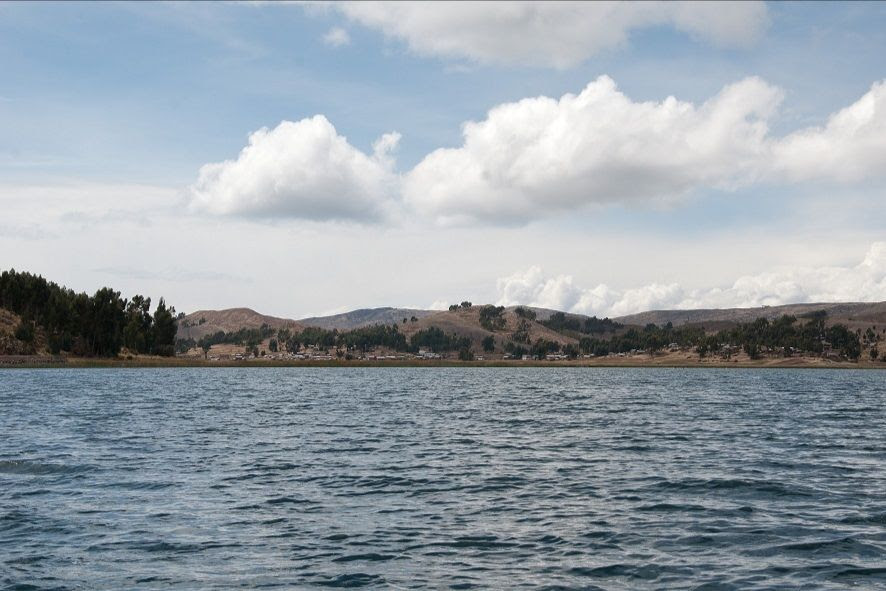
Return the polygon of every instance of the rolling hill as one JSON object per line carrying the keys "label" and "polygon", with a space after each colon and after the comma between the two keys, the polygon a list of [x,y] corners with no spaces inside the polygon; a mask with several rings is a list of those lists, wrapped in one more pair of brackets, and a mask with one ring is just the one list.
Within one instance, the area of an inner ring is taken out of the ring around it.
{"label": "rolling hill", "polygon": [[242,328],[258,328],[265,323],[274,328],[288,328],[300,330],[305,326],[294,320],[270,316],[261,314],[249,308],[232,308],[221,310],[200,310],[186,315],[183,320],[179,322],[178,337],[183,339],[192,338],[197,340],[208,334],[213,334],[219,331],[234,332]]}
{"label": "rolling hill", "polygon": [[[409,338],[420,330],[436,327],[446,333],[469,338],[475,348],[479,348],[484,338],[494,336],[498,347],[503,346],[522,324],[531,342],[543,339],[564,345],[577,343],[578,334],[570,331],[558,332],[540,323],[558,311],[544,308],[529,308],[535,312],[538,321],[525,321],[516,314],[514,307],[506,308],[503,314],[504,325],[493,332],[480,325],[480,311],[483,306],[477,305],[468,308],[459,308],[454,311],[442,311],[395,308],[358,309],[350,312],[322,317],[313,317],[296,320],[264,315],[248,308],[238,308],[223,310],[203,310],[188,314],[180,324],[178,338],[198,338],[218,331],[233,332],[243,328],[258,328],[264,323],[273,328],[286,328],[301,330],[309,326],[331,330],[348,331],[367,326],[396,324],[399,330]],[[750,308],[684,310],[656,310],[614,318],[622,326],[617,332],[622,333],[632,327],[641,327],[651,323],[662,326],[669,322],[676,326],[699,326],[711,333],[762,317],[770,320],[786,314],[798,317],[822,311],[827,313],[827,324],[844,324],[853,330],[879,326],[881,332],[886,326],[886,302],[871,303],[810,303]],[[565,317],[583,322],[588,316],[568,313]]]}
{"label": "rolling hill", "polygon": [[339,314],[329,316],[304,318],[297,321],[300,325],[317,327],[329,330],[335,329],[348,330],[378,324],[393,324],[402,322],[403,317],[409,319],[413,317],[422,318],[436,314],[438,311],[402,308],[382,307],[384,308],[359,309]]}
{"label": "rolling hill", "polygon": [[886,302],[864,303],[809,303],[749,308],[678,310],[662,310],[643,312],[613,319],[623,324],[644,326],[650,323],[661,325],[671,322],[675,326],[688,325],[702,325],[711,330],[721,328],[740,322],[749,322],[761,317],[771,320],[786,314],[798,317],[820,311],[827,312],[828,324],[841,323],[853,328],[865,328],[872,325],[886,325]]}

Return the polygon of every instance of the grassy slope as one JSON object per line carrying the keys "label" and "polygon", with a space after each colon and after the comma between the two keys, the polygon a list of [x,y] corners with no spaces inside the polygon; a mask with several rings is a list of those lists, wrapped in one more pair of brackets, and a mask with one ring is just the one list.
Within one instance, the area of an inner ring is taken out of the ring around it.
{"label": "grassy slope", "polygon": [[[235,332],[242,328],[259,328],[263,323],[275,328],[291,328],[299,330],[303,327],[294,320],[264,315],[248,308],[234,308],[222,310],[200,310],[187,315],[183,318],[190,326],[185,327],[180,325],[177,338],[193,338],[198,341],[202,336],[220,331],[229,332]],[[199,324],[200,319],[205,319],[205,324]]]}
{"label": "grassy slope", "polygon": [[886,329],[886,302],[874,303],[818,303],[750,308],[684,310],[666,310],[652,311],[615,318],[618,322],[643,326],[649,323],[661,325],[671,322],[676,326],[686,324],[704,324],[706,328],[717,326],[721,327],[739,322],[751,322],[760,317],[774,319],[786,314],[799,317],[807,313],[823,310],[828,313],[828,322],[845,324],[853,329],[876,325]]}

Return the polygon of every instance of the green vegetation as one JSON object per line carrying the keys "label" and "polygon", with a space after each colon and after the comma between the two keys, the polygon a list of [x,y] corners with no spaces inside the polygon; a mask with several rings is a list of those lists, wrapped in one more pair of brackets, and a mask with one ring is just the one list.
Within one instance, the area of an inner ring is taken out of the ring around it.
{"label": "green vegetation", "polygon": [[531,327],[530,321],[524,318],[521,318],[518,323],[516,330],[511,335],[512,340],[518,343],[528,344],[530,341],[530,336],[529,332]]}
{"label": "green vegetation", "polygon": [[[220,331],[203,337],[195,344],[184,349],[185,352],[194,346],[204,349],[204,353],[208,352],[210,347],[217,344],[227,344],[244,345],[250,351],[265,339],[274,335],[276,331],[266,324],[263,324],[259,329],[252,329],[244,328],[234,332],[227,333]],[[181,351],[181,345],[189,345],[194,339],[178,339],[176,342],[176,349]]]}
{"label": "green vegetation", "polygon": [[501,306],[486,305],[480,309],[479,320],[481,326],[486,330],[493,331],[504,329],[507,324],[503,315],[505,308]]}
{"label": "green vegetation", "polygon": [[582,319],[574,316],[567,316],[562,312],[554,312],[549,319],[539,322],[545,326],[560,333],[600,334],[610,332],[614,332],[623,326],[609,318],[599,319],[596,316]]}
{"label": "green vegetation", "polygon": [[420,330],[412,336],[410,341],[412,350],[416,351],[420,348],[425,348],[437,353],[467,349],[472,345],[470,339],[466,337],[460,337],[455,334],[447,334],[439,328],[433,326],[426,329]]}
{"label": "green vegetation", "polygon": [[611,353],[623,353],[643,351],[653,355],[664,348],[673,346],[681,348],[695,347],[700,357],[715,354],[728,357],[742,349],[751,359],[756,359],[764,354],[790,356],[800,352],[811,353],[818,355],[830,354],[857,361],[861,353],[859,336],[840,323],[827,328],[825,323],[826,315],[806,315],[809,320],[804,323],[799,323],[796,317],[786,315],[772,321],[762,318],[746,323],[741,323],[712,335],[707,335],[701,327],[674,327],[669,323],[662,327],[650,323],[642,329],[631,328],[622,334],[614,335],[608,339],[585,337],[580,340],[579,347],[582,353],[602,356]]}
{"label": "green vegetation", "polygon": [[[416,316],[402,318],[389,325],[374,325],[343,331],[309,327],[299,330],[264,325],[230,332],[218,331],[198,339],[176,339],[176,331],[183,318],[161,298],[152,313],[152,299],[138,294],[128,300],[107,286],[90,295],[61,287],[36,275],[11,270],[0,273],[0,306],[21,317],[18,324],[0,336],[0,353],[28,355],[47,349],[52,353],[67,352],[80,357],[116,357],[124,348],[132,353],[172,356],[199,349],[206,358],[213,345],[236,344],[247,356],[258,357],[281,352],[295,353],[304,348],[332,351],[339,359],[354,359],[376,349],[415,353],[422,349],[440,354],[453,352],[462,361],[474,360],[474,348],[490,354],[502,349],[513,357],[573,359],[583,354],[603,357],[610,354],[645,353],[653,357],[663,350],[695,351],[700,358],[715,356],[727,359],[743,351],[750,359],[812,355],[852,360],[881,358],[880,332],[875,326],[854,331],[841,324],[829,324],[825,311],[768,320],[763,318],[733,325],[712,335],[699,326],[648,325],[644,327],[624,326],[607,318],[585,317],[556,312],[538,323],[579,343],[565,344],[546,338],[531,339],[537,312],[521,305],[514,309],[517,325],[508,333],[504,306],[478,306],[478,326],[495,334],[480,335],[475,344],[470,337],[431,326],[418,330],[409,337],[401,330],[401,325],[419,322]],[[473,309],[471,301],[449,307],[453,311]],[[205,324],[205,318],[190,322],[191,326]],[[419,327],[410,326],[408,333]]]}
{"label": "green vegetation", "polygon": [[526,320],[531,321],[535,321],[537,317],[536,312],[528,308],[521,306],[517,306],[514,311],[516,315]]}
{"label": "green vegetation", "polygon": [[[331,330],[315,327],[307,327],[301,331],[286,329],[275,330],[265,324],[258,329],[243,329],[228,334],[222,331],[203,337],[191,346],[201,347],[206,355],[213,344],[245,345],[245,352],[250,355],[264,339],[270,338],[269,348],[273,353],[284,349],[294,354],[304,347],[341,350],[342,356],[355,351],[364,353],[379,347],[402,352],[417,352],[421,347],[438,353],[462,350],[471,346],[471,339],[454,334],[447,334],[437,327],[420,330],[409,339],[401,332],[397,324],[368,326],[347,331]],[[181,339],[179,343],[188,343]]]}
{"label": "green vegetation", "polygon": [[365,352],[376,347],[386,347],[393,350],[400,351],[407,350],[407,340],[404,334],[400,332],[396,325],[375,325],[373,326],[363,327],[337,334],[335,345],[343,346],[350,351],[355,350]]}
{"label": "green vegetation", "polygon": [[0,307],[10,310],[21,317],[22,325],[15,331],[18,339],[33,344],[38,328],[45,334],[46,343],[51,353],[68,352],[81,356],[116,356],[124,345],[133,352],[173,356],[177,321],[174,308],[168,307],[162,297],[152,317],[150,313],[151,299],[138,295],[129,300],[122,298],[119,292],[107,287],[100,289],[92,296],[65,288],[36,275],[11,269],[0,274]]}

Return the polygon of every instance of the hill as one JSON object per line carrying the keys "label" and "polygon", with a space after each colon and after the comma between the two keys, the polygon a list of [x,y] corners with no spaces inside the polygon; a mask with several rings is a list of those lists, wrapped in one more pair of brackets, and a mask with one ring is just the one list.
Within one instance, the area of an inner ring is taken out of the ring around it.
{"label": "hill", "polygon": [[[495,330],[489,330],[481,326],[480,317],[482,306],[473,306],[469,308],[459,308],[454,311],[438,311],[427,315],[414,322],[410,321],[400,325],[401,331],[409,338],[420,330],[436,327],[447,333],[454,333],[461,337],[468,337],[475,349],[480,350],[482,340],[489,336],[495,337],[497,347],[502,347],[518,329],[523,319],[515,313],[515,307],[506,308],[502,315],[505,325]],[[526,321],[524,325],[527,332],[528,339],[533,342],[542,339],[564,345],[577,343],[577,339],[554,331],[535,321]]]}
{"label": "hill", "polygon": [[434,310],[382,307],[383,308],[360,309],[329,316],[304,318],[297,321],[299,325],[316,327],[328,330],[336,329],[341,330],[352,330],[357,328],[379,324],[387,325],[401,323],[404,318],[411,319],[412,317],[421,318],[436,314]]}
{"label": "hill", "polygon": [[232,308],[221,310],[201,310],[188,314],[180,320],[177,337],[181,339],[191,338],[197,340],[206,335],[213,334],[219,331],[227,332],[235,332],[243,328],[255,329],[265,324],[275,329],[286,328],[301,330],[304,326],[295,320],[265,315],[248,308]]}
{"label": "hill", "polygon": [[[491,331],[481,326],[480,313],[483,306],[477,305],[468,308],[460,307],[452,312],[388,307],[355,310],[340,314],[295,320],[265,315],[248,308],[237,308],[222,310],[202,310],[188,314],[180,324],[178,337],[199,340],[202,336],[222,331],[229,333],[244,328],[256,329],[265,324],[274,329],[287,328],[298,331],[308,327],[344,331],[378,325],[397,325],[399,330],[409,338],[419,331],[435,327],[446,333],[468,338],[475,348],[479,348],[483,339],[491,335],[496,339],[497,346],[503,346],[522,327],[530,343],[542,339],[562,345],[576,344],[583,334],[578,331],[543,325],[555,314],[574,322],[583,323],[590,318],[582,314],[565,313],[545,308],[523,307],[536,315],[534,321],[527,321],[516,314],[516,307],[506,308],[502,314],[502,325]],[[631,329],[653,324],[664,326],[669,322],[675,327],[701,327],[709,334],[762,318],[772,320],[787,315],[803,318],[816,313],[826,312],[826,325],[843,324],[852,330],[873,328],[882,331],[886,325],[886,302],[871,303],[808,303],[748,308],[679,310],[656,310],[614,318],[621,326],[611,334],[622,334]]]}
{"label": "hill", "polygon": [[798,317],[822,311],[826,312],[828,324],[842,323],[853,329],[860,328],[865,330],[868,326],[877,325],[886,326],[886,302],[866,303],[809,303],[747,308],[679,310],[660,310],[644,312],[615,318],[617,322],[628,325],[637,325],[644,326],[651,323],[661,326],[671,322],[674,326],[695,325],[704,325],[707,330],[725,328],[740,322],[751,322],[759,318],[771,320],[787,315]]}
{"label": "hill", "polygon": [[15,333],[17,328],[20,324],[21,320],[19,316],[7,310],[0,308],[0,355],[24,355],[36,352],[35,345],[23,342],[16,338]]}

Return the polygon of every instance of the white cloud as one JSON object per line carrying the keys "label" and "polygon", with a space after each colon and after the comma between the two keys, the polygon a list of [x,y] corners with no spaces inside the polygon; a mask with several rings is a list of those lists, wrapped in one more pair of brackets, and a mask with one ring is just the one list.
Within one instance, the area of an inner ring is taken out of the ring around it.
{"label": "white cloud", "polygon": [[565,68],[576,65],[601,51],[624,44],[632,30],[657,26],[669,26],[718,45],[745,46],[756,40],[768,26],[767,7],[761,2],[725,2],[711,3],[689,2],[546,2],[346,2],[331,5],[353,21],[382,32],[387,36],[405,41],[411,50],[421,55],[468,59],[481,63],[542,66]]}
{"label": "white cloud", "polygon": [[461,148],[436,150],[423,159],[405,178],[405,199],[419,211],[448,223],[483,219],[500,222],[527,220],[555,210],[573,209],[586,204],[647,199],[663,200],[681,196],[698,187],[731,188],[752,178],[766,155],[767,121],[780,102],[783,93],[757,78],[748,78],[726,88],[699,107],[670,97],[660,102],[634,102],[618,90],[611,78],[602,75],[577,95],[567,94],[559,99],[536,97],[493,107],[485,120],[464,124],[464,144]]}
{"label": "white cloud", "polygon": [[428,306],[428,310],[447,310],[449,305],[446,301],[442,300],[436,300]]}
{"label": "white cloud", "polygon": [[754,76],[729,85],[701,105],[668,97],[659,102],[636,102],[620,92],[611,78],[602,75],[577,94],[566,94],[558,99],[543,96],[495,106],[482,121],[464,123],[462,147],[436,149],[401,177],[396,171],[393,155],[401,136],[387,133],[374,144],[371,156],[350,145],[322,115],[255,131],[237,159],[203,166],[191,190],[193,210],[258,217],[294,217],[310,219],[380,220],[408,207],[413,218],[431,220],[442,225],[472,223],[517,224],[560,212],[609,203],[669,204],[705,190],[732,190],[757,183],[795,183],[819,180],[854,182],[886,175],[886,82],[877,83],[855,103],[831,116],[825,126],[803,129],[779,138],[769,135],[769,124],[782,101],[783,91]]}
{"label": "white cloud", "polygon": [[654,283],[632,289],[618,290],[602,284],[592,288],[583,289],[575,285],[572,277],[568,275],[546,277],[539,266],[497,280],[498,305],[529,305],[591,315],[616,317],[656,309],[682,309],[752,307],[803,302],[878,301],[886,300],[886,242],[875,242],[870,247],[862,261],[858,265],[839,267],[796,267],[740,277],[729,287],[689,290],[676,283],[666,284]]}
{"label": "white cloud", "polygon": [[332,219],[365,221],[383,218],[391,207],[391,197],[397,194],[397,178],[393,171],[392,151],[396,148],[400,135],[395,133],[383,135],[374,145],[375,153],[370,157],[348,143],[325,117],[318,115],[295,122],[284,121],[273,129],[263,128],[250,135],[248,143],[236,159],[204,165],[200,170],[198,180],[191,188],[191,207],[193,211],[259,217],[287,217],[320,220]]}
{"label": "white cloud", "polygon": [[639,201],[668,203],[704,189],[730,190],[760,182],[801,182],[822,179],[839,182],[852,182],[886,174],[886,82],[877,83],[855,103],[831,116],[826,126],[803,129],[781,138],[769,136],[769,124],[783,97],[782,91],[753,76],[727,86],[700,106],[669,97],[660,102],[635,102],[619,91],[610,77],[601,76],[576,95],[530,98],[494,107],[483,121],[464,123],[462,147],[439,149],[429,154],[404,177],[404,198],[415,210],[444,224],[482,220],[495,223],[518,223],[563,210],[571,211],[592,204]]}
{"label": "white cloud", "polygon": [[859,180],[878,168],[882,172],[886,166],[886,80],[873,84],[870,90],[856,102],[832,115],[824,127],[814,127],[798,131],[773,144],[775,167],[793,181],[818,178],[831,178],[844,181]]}
{"label": "white cloud", "polygon": [[323,39],[324,43],[332,47],[340,47],[349,45],[351,41],[349,33],[344,29],[340,27],[333,27],[324,35]]}

